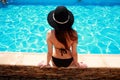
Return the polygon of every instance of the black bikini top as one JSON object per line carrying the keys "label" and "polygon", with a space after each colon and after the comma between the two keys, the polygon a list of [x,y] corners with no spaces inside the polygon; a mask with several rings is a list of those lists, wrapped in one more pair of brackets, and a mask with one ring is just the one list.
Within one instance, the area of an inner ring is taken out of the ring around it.
{"label": "black bikini top", "polygon": [[67,50],[69,49],[61,48],[57,48],[55,49],[59,49],[59,50],[61,54],[62,57],[64,55],[62,54],[67,54]]}

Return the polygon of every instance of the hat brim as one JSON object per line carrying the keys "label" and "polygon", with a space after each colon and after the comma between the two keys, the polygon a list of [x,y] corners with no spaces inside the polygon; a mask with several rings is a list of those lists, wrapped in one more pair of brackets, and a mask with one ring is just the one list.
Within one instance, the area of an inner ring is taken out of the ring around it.
{"label": "hat brim", "polygon": [[65,26],[66,28],[66,26],[71,27],[72,26],[74,21],[74,17],[72,13],[73,12],[68,11],[68,13],[70,17],[69,21],[68,22],[64,24],[60,24],[54,21],[53,18],[53,14],[55,10],[52,10],[48,15],[47,20],[51,27],[56,28],[54,29],[58,29]]}

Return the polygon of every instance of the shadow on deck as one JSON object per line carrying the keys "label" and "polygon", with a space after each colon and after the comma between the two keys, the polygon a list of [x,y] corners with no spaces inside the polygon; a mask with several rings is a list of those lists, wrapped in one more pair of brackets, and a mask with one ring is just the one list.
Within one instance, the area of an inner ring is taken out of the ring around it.
{"label": "shadow on deck", "polygon": [[36,66],[28,66],[12,65],[0,65],[0,80],[120,80],[120,68],[88,68],[84,69],[72,68],[40,68]]}

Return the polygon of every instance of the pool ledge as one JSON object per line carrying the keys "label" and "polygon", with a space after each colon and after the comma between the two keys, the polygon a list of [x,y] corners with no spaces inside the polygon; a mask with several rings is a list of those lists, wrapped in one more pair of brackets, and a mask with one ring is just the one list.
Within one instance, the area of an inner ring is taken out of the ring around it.
{"label": "pool ledge", "polygon": [[[32,66],[36,66],[40,63],[39,62],[47,60],[46,59],[46,53],[29,53],[13,52],[0,52],[0,64],[7,65],[24,65],[28,66],[27,65]],[[116,68],[120,68],[120,62],[119,64],[120,59],[120,55],[108,54],[79,54],[78,57],[78,61],[81,62],[85,63],[87,64],[89,68],[97,67],[101,67]]]}

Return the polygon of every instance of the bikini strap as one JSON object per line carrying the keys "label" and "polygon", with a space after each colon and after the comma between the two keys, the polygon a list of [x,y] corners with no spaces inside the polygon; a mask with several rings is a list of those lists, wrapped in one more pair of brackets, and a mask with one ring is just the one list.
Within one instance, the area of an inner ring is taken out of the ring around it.
{"label": "bikini strap", "polygon": [[61,54],[62,57],[64,55],[62,54],[67,54],[67,49],[63,48],[57,48],[55,49],[59,49],[59,50]]}

